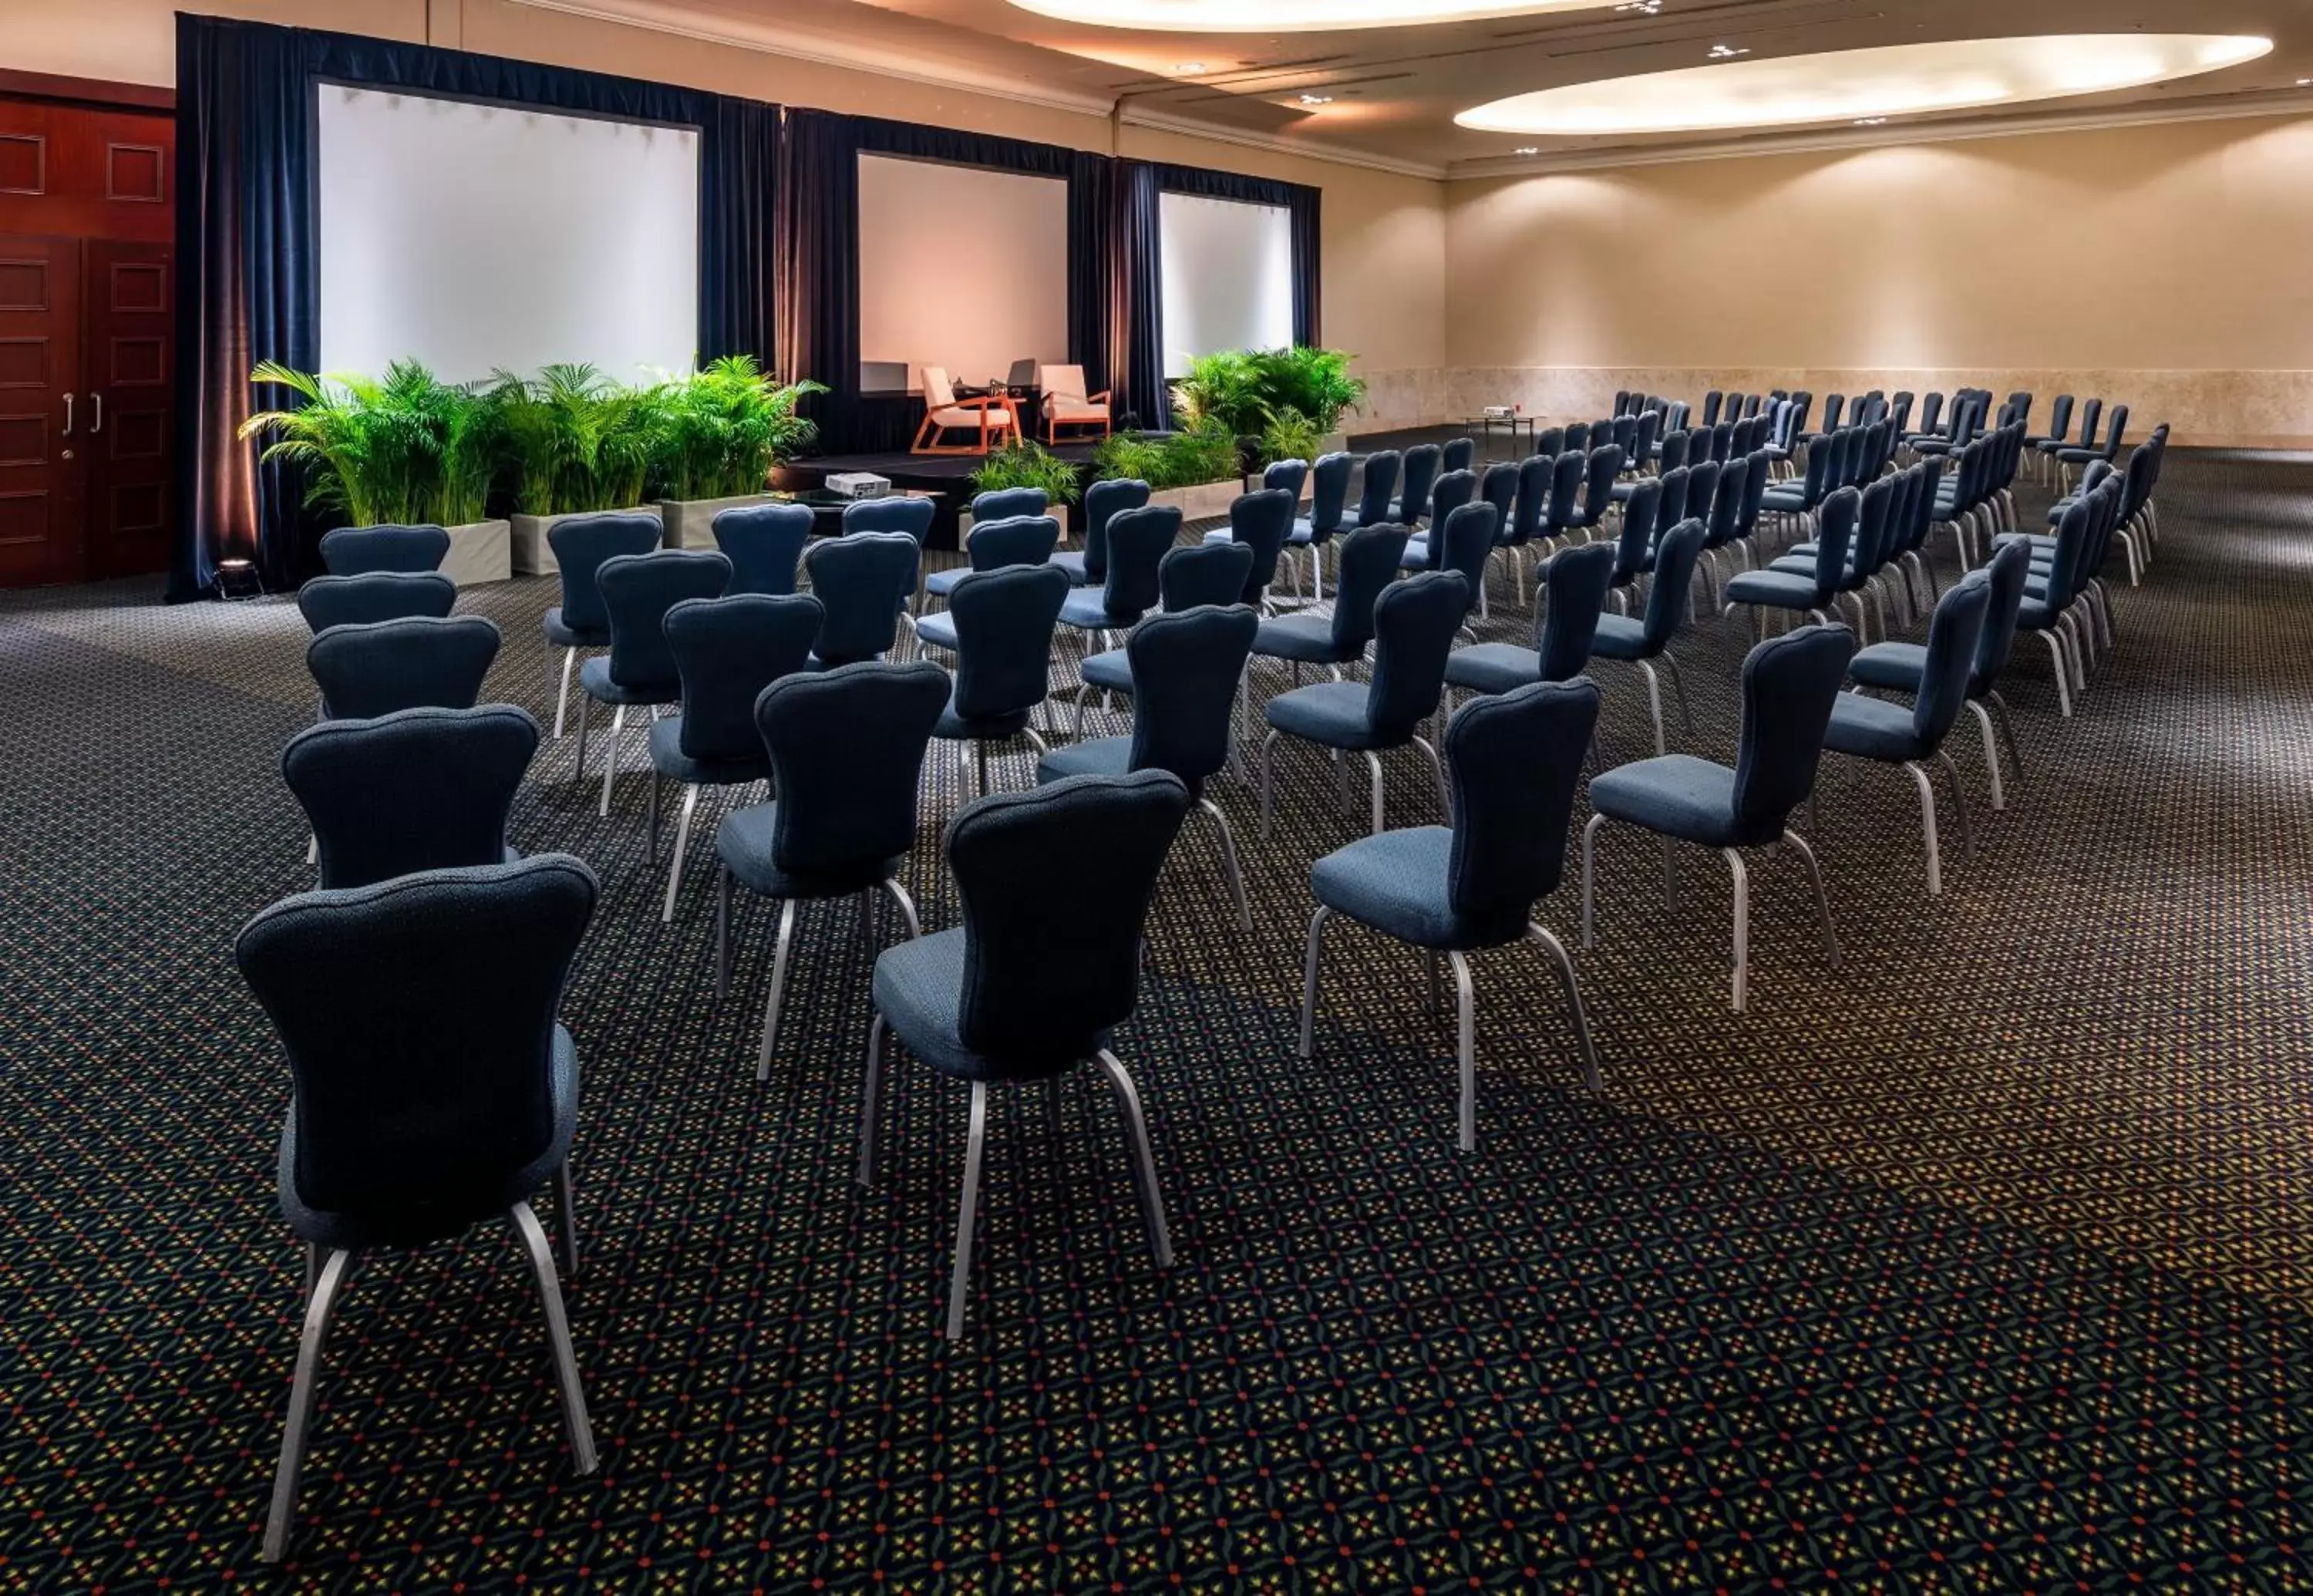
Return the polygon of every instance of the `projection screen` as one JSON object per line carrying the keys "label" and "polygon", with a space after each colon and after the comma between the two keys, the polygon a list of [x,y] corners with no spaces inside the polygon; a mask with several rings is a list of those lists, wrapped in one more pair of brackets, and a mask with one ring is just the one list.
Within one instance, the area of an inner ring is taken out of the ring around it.
{"label": "projection screen", "polygon": [[1193,357],[1224,349],[1280,348],[1293,342],[1291,229],[1287,208],[1165,192],[1159,197],[1162,318],[1165,375],[1183,376]]}
{"label": "projection screen", "polygon": [[[1061,179],[864,154],[857,158],[860,352],[863,366],[905,366],[907,387],[918,386],[923,365],[943,366],[960,384],[1007,378],[1016,361],[1065,362],[1069,349],[1068,186]],[[865,389],[892,386],[862,375]]]}
{"label": "projection screen", "polygon": [[323,84],[318,109],[321,352],[323,371],[378,375],[394,358],[418,358],[448,382],[471,381],[502,369],[527,375],[551,362],[589,362],[620,383],[692,366],[698,339],[699,134],[694,130]]}

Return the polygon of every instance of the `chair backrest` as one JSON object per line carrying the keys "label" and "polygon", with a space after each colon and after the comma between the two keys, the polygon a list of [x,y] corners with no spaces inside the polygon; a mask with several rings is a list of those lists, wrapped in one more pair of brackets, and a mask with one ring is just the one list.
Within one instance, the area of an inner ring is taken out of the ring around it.
{"label": "chair backrest", "polygon": [[1434,569],[1389,586],[1375,606],[1375,657],[1366,705],[1368,719],[1377,737],[1392,745],[1405,741],[1437,708],[1443,690],[1445,664],[1469,604],[1468,585],[1458,572]]}
{"label": "chair backrest", "polygon": [[1355,530],[1344,542],[1338,556],[1337,582],[1332,616],[1332,639],[1336,658],[1344,661],[1359,658],[1374,636],[1376,603],[1396,577],[1409,536],[1408,529],[1400,525],[1385,523]]}
{"label": "chair backrest", "polygon": [[410,573],[377,571],[356,576],[321,576],[305,582],[298,592],[296,601],[301,614],[315,635],[333,626],[376,622],[414,616],[439,618],[450,615],[457,596],[454,582],[437,572]]}
{"label": "chair backrest", "polygon": [[1739,842],[1753,844],[1778,839],[1790,813],[1810,795],[1831,711],[1856,647],[1855,637],[1845,626],[1819,624],[1802,627],[1754,647],[1742,666],[1743,714],[1734,791],[1734,816]]}
{"label": "chair backrest", "polygon": [[1274,578],[1281,548],[1291,528],[1297,507],[1293,496],[1281,489],[1266,489],[1238,496],[1229,507],[1232,540],[1253,550],[1253,562],[1239,597],[1241,602],[1258,604]]}
{"label": "chair backrest", "polygon": [[1497,514],[1498,536],[1506,542],[1509,541],[1516,511],[1521,469],[1516,463],[1498,462],[1488,465],[1480,477],[1479,498],[1495,507]]}
{"label": "chair backrest", "polygon": [[1554,427],[1543,430],[1536,438],[1534,445],[1535,454],[1553,460],[1565,450],[1565,428]]}
{"label": "chair backrest", "polygon": [[1104,607],[1109,615],[1128,625],[1158,604],[1161,597],[1159,569],[1166,552],[1174,547],[1182,518],[1176,507],[1143,506],[1112,516],[1108,530],[1108,557],[1102,580]]}
{"label": "chair backrest", "polygon": [[1658,530],[1685,518],[1693,467],[1682,465],[1663,472],[1655,481],[1660,487],[1660,498],[1655,512],[1655,528]]}
{"label": "chair backrest", "polygon": [[717,547],[731,562],[732,573],[727,593],[776,595],[794,594],[798,564],[817,517],[808,504],[769,503],[722,510],[714,516],[710,526]]}
{"label": "chair backrest", "polygon": [[944,367],[927,365],[921,367],[922,392],[928,410],[936,410],[951,406],[955,402],[955,396],[949,375]]}
{"label": "chair backrest", "polygon": [[1228,605],[1239,603],[1253,566],[1254,551],[1244,544],[1233,542],[1173,548],[1159,561],[1158,577],[1162,607],[1165,613],[1175,613],[1209,604]]}
{"label": "chair backrest", "polygon": [[817,542],[806,551],[804,562],[814,594],[823,608],[821,627],[813,652],[824,665],[838,666],[873,659],[893,647],[900,615],[915,588],[920,551],[915,538],[898,533],[863,533]]}
{"label": "chair backrest", "polygon": [[[1477,493],[1478,481],[1475,472],[1464,470],[1444,472],[1433,486],[1429,506],[1429,514],[1432,528],[1436,528],[1457,509],[1473,500]],[[1434,547],[1431,553],[1432,567],[1438,563]]]}
{"label": "chair backrest", "polygon": [[2063,437],[2070,428],[2076,402],[2076,396],[2071,393],[2058,393],[2053,403],[2047,436],[2059,439]]}
{"label": "chair backrest", "polygon": [[1623,449],[1618,444],[1609,443],[1590,451],[1586,461],[1586,484],[1581,518],[1582,525],[1592,527],[1600,525],[1613,504],[1612,489],[1623,467],[1625,457]]}
{"label": "chair backrest", "polygon": [[1442,466],[1442,449],[1435,444],[1422,444],[1403,451],[1399,519],[1405,524],[1413,525],[1427,514],[1430,495]]}
{"label": "chair backrest", "polygon": [[1915,395],[1912,391],[1899,389],[1894,395],[1889,418],[1895,436],[1901,436],[1908,427],[1910,416],[1915,401]]}
{"label": "chair backrest", "polygon": [[2010,392],[2001,409],[2007,422],[2028,424],[2030,415],[2035,403],[2035,394],[2029,391],[2016,391]]}
{"label": "chair backrest", "polygon": [[[1147,909],[1165,857],[1191,800],[1184,784],[1168,772],[1150,770],[1117,777],[1080,775],[1028,791],[996,793],[963,807],[950,823],[943,843],[961,904],[965,943],[958,1026],[961,1043],[997,1069],[1040,1079],[1092,1054],[1104,1033],[1130,1018],[1137,1001]],[[1047,886],[1053,860],[1068,859],[1071,907],[1055,915]]]}
{"label": "chair backrest", "polygon": [[1667,434],[1661,441],[1658,460],[1659,471],[1666,472],[1682,467],[1686,463],[1692,435],[1689,431],[1681,430]]}
{"label": "chair backrest", "polygon": [[1662,416],[1658,410],[1648,410],[1638,415],[1631,439],[1625,446],[1627,463],[1634,466],[1642,466],[1652,458],[1660,433]]}
{"label": "chair backrest", "polygon": [[596,576],[610,622],[611,639],[608,669],[611,682],[629,691],[664,690],[671,702],[679,686],[679,674],[664,630],[664,617],[673,605],[688,598],[721,596],[731,577],[731,562],[718,551],[673,549],[648,554],[616,556],[601,566]]}
{"label": "chair backrest", "polygon": [[1704,522],[1706,529],[1706,548],[1711,546],[1708,541],[1711,513],[1718,496],[1722,467],[1715,461],[1707,460],[1690,464],[1680,519],[1692,517]]}
{"label": "chair backrest", "polygon": [[1914,734],[1929,750],[1939,747],[1954,725],[1969,694],[1969,685],[1992,597],[1989,576],[1982,571],[1974,571],[1944,593],[1932,613],[1921,684],[1914,704]]}
{"label": "chair backrest", "polygon": [[1443,447],[1441,462],[1443,472],[1471,470],[1474,458],[1474,440],[1465,436],[1448,441]]}
{"label": "chair backrest", "polygon": [[1723,421],[1709,430],[1711,447],[1710,454],[1712,463],[1723,465],[1734,452],[1736,423]]}
{"label": "chair backrest", "polygon": [[1708,528],[1702,520],[1690,515],[1658,537],[1653,586],[1649,588],[1642,630],[1645,654],[1650,657],[1667,647],[1686,613],[1688,591]]}
{"label": "chair backrest", "polygon": [[1281,489],[1291,493],[1297,503],[1306,482],[1310,468],[1307,462],[1296,458],[1288,458],[1270,463],[1263,470],[1262,482],[1262,489]]}
{"label": "chair backrest", "polygon": [[1860,490],[1851,486],[1838,489],[1825,498],[1818,519],[1815,577],[1816,606],[1825,604],[1839,589],[1845,569],[1847,557],[1861,517],[1863,497]]}
{"label": "chair backrest", "polygon": [[964,550],[972,571],[987,571],[1010,565],[1045,564],[1059,544],[1060,528],[1058,518],[1039,512],[982,519],[975,517]]}
{"label": "chair backrest", "polygon": [[898,495],[889,495],[857,500],[845,506],[841,515],[841,533],[846,536],[866,533],[902,533],[911,537],[919,546],[925,542],[937,507],[933,498]]}
{"label": "chair backrest", "polygon": [[1019,487],[976,493],[971,502],[970,511],[975,533],[987,522],[1026,516],[1042,516],[1049,507],[1049,498],[1044,489],[1032,487]]}
{"label": "chair backrest", "polygon": [[1152,491],[1148,482],[1136,479],[1113,479],[1095,481],[1086,489],[1084,497],[1084,569],[1088,582],[1102,582],[1107,569],[1108,550],[1107,533],[1114,516],[1126,510],[1148,507]]}
{"label": "chair backrest", "polygon": [[1631,584],[1644,569],[1669,489],[1676,487],[1683,506],[1686,472],[1683,467],[1662,477],[1644,480],[1635,485],[1625,504],[1614,557],[1608,566],[1610,587]]}
{"label": "chair backrest", "polygon": [[572,516],[554,523],[548,530],[548,542],[558,564],[563,622],[576,630],[605,631],[610,624],[596,580],[600,566],[613,557],[646,554],[662,546],[664,529],[656,515],[636,511]]}
{"label": "chair backrest", "polygon": [[1710,427],[1716,424],[1719,417],[1724,398],[1722,391],[1713,389],[1707,392],[1703,398],[1701,418],[1703,426]]}
{"label": "chair backrest", "polygon": [[692,598],[677,603],[667,611],[663,626],[681,679],[681,714],[677,732],[679,752],[695,761],[761,763],[763,751],[754,721],[753,707],[762,690],[774,681],[805,668],[822,622],[822,604],[811,595],[743,593],[715,598]]}
{"label": "chair backrest", "polygon": [[1833,392],[1826,395],[1823,417],[1822,430],[1826,434],[1837,431],[1842,426],[1846,399],[1842,393]]}
{"label": "chair backrest", "polygon": [[444,528],[433,525],[377,525],[365,527],[342,527],[324,533],[318,550],[325,570],[330,575],[353,576],[379,571],[410,573],[437,571],[451,549],[451,538]]}
{"label": "chair backrest", "polygon": [[1487,566],[1499,534],[1499,516],[1494,507],[1482,499],[1456,506],[1433,531],[1430,540],[1432,569],[1457,571],[1468,586],[1468,604],[1474,612],[1482,594]]}
{"label": "chair backrest", "polygon": [[1028,362],[1016,363],[1014,382],[1020,381],[1017,369],[1019,364],[1032,365],[1037,387],[1042,396],[1083,402],[1087,400],[1087,383],[1081,365],[1047,365]]}
{"label": "chair backrest", "polygon": [[1308,519],[1313,542],[1324,542],[1339,528],[1344,513],[1349,485],[1355,463],[1353,455],[1337,450],[1320,456],[1312,470],[1311,500]]}
{"label": "chair backrest", "polygon": [[1997,551],[1985,570],[1990,600],[1968,683],[1969,697],[1980,697],[1993,691],[2012,654],[2018,614],[2030,569],[2031,546],[2018,540]]}
{"label": "chair backrest", "polygon": [[1878,477],[1862,489],[1857,525],[1851,540],[1850,562],[1855,574],[1851,584],[1842,579],[1842,586],[1860,586],[1885,564],[1889,541],[1896,527],[1892,516],[1896,503],[1898,482],[1894,477]]}
{"label": "chair backrest", "polygon": [[2096,441],[2096,432],[2103,416],[2104,401],[2101,397],[2091,396],[2080,406],[2078,441],[2079,446],[2092,446]]}
{"label": "chair backrest", "polygon": [[1819,437],[1807,450],[1801,495],[1802,503],[1810,510],[1818,508],[1828,489],[1833,451],[1825,441]]}
{"label": "chair backrest", "polygon": [[1359,525],[1376,525],[1388,520],[1403,463],[1403,457],[1398,451],[1382,450],[1369,454],[1365,458],[1359,515]]}
{"label": "chair backrest", "polygon": [[1939,430],[1946,397],[1941,391],[1929,391],[1922,402],[1919,431],[1922,434],[1932,434]]}
{"label": "chair backrest", "polygon": [[[1053,632],[1057,617],[1071,589],[1066,572],[1054,565],[1012,566],[969,575],[951,592],[949,605],[956,632],[958,660],[954,683],[954,711],[969,721],[1010,716],[1031,709],[1048,696]],[[1147,573],[1153,597],[1154,561]]]}
{"label": "chair backrest", "polygon": [[506,816],[539,743],[539,727],[526,711],[513,705],[494,704],[465,709],[411,708],[374,719],[323,721],[304,728],[291,738],[279,762],[283,779],[307,814],[316,842],[321,886],[353,887],[428,869],[497,864],[505,860]]}
{"label": "chair backrest", "polygon": [[1612,420],[1609,430],[1610,440],[1623,450],[1627,459],[1636,441],[1638,420],[1637,416],[1618,410]]}
{"label": "chair backrest", "polygon": [[598,901],[597,880],[581,860],[550,853],[516,862],[409,874],[362,887],[297,895],[263,910],[241,930],[235,961],[280,1035],[294,1080],[295,1191],[311,1207],[388,1223],[417,1240],[463,1230],[478,1215],[478,1194],[491,1194],[547,1151],[555,1132],[552,1080],[557,1010],[573,957]]}
{"label": "chair backrest", "polygon": [[482,616],[406,616],[397,620],[333,626],[314,636],[308,646],[307,661],[330,719],[369,719],[412,708],[466,709],[473,705],[502,642],[497,626]]}
{"label": "chair backrest", "polygon": [[2130,415],[2130,407],[2124,403],[2113,408],[2108,416],[2106,438],[2101,447],[2102,457],[2108,461],[2115,457],[2124,436],[2126,427]]}
{"label": "chair backrest", "polygon": [[1557,456],[1553,465],[1547,526],[1551,536],[1562,536],[1579,524],[1581,513],[1579,496],[1587,466],[1587,451],[1570,448]]}
{"label": "chair backrest", "polygon": [[1211,606],[1153,616],[1130,633],[1125,645],[1134,686],[1130,768],[1166,770],[1187,784],[1192,796],[1227,763],[1239,684],[1260,623],[1258,616],[1245,605]]}
{"label": "chair backrest", "polygon": [[1547,511],[1552,461],[1548,455],[1534,454],[1520,463],[1517,469],[1517,493],[1506,542],[1513,545],[1524,545],[1542,532]]}
{"label": "chair backrest", "polygon": [[894,666],[871,661],[783,677],[764,690],[755,704],[755,722],[772,764],[776,800],[771,862],[784,875],[805,879],[840,877],[867,886],[881,876],[883,862],[909,852],[915,839],[920,770],[930,736],[951,695],[948,674],[927,660]]}
{"label": "chair backrest", "polygon": [[1773,458],[1765,447],[1760,447],[1751,452],[1745,461],[1745,478],[1737,516],[1737,537],[1748,538],[1755,533],[1763,510],[1764,496],[1771,483]]}
{"label": "chair backrest", "polygon": [[1441,749],[1451,792],[1453,836],[1447,871],[1448,901],[1453,911],[1479,939],[1508,941],[1524,934],[1534,904],[1559,886],[1577,785],[1596,725],[1601,699],[1596,684],[1587,679],[1540,682],[1473,701],[1454,715]]}
{"label": "chair backrest", "polygon": [[1613,546],[1602,542],[1571,546],[1554,554],[1544,568],[1541,582],[1547,595],[1547,607],[1536,630],[1535,641],[1540,677],[1545,681],[1569,681],[1587,668],[1597,623],[1616,564]]}

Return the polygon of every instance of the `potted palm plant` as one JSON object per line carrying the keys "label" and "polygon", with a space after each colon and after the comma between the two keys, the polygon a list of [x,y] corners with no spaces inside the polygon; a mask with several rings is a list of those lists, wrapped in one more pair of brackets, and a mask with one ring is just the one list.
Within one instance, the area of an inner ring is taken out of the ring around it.
{"label": "potted palm plant", "polygon": [[500,372],[487,396],[497,412],[502,458],[510,485],[512,563],[517,573],[551,573],[558,569],[548,537],[553,525],[568,516],[613,510],[659,511],[645,499],[656,436],[666,401],[663,385],[622,389],[586,363],[546,366],[532,381]]}
{"label": "potted palm plant", "polygon": [[1195,520],[1225,515],[1243,487],[1239,445],[1235,433],[1217,417],[1208,417],[1200,423],[1158,437],[1137,433],[1117,433],[1096,447],[1094,455],[1095,476],[1103,480],[1138,479],[1150,484],[1152,504],[1176,506],[1185,519]]}
{"label": "potted palm plant", "polygon": [[[1059,521],[1064,539],[1069,528],[1069,507],[1081,498],[1081,474],[1078,467],[1061,458],[1032,439],[1012,438],[1003,446],[990,451],[970,477],[974,495],[1021,487],[1042,489],[1047,497],[1048,513]],[[970,519],[968,513],[961,517],[962,528],[968,536]]]}
{"label": "potted palm plant", "polygon": [[805,380],[786,384],[761,372],[752,356],[720,357],[691,376],[667,384],[655,419],[652,472],[668,547],[712,546],[711,521],[723,509],[761,501],[770,472],[807,447],[815,435],[815,425],[797,412],[804,394],[824,392],[823,385]]}

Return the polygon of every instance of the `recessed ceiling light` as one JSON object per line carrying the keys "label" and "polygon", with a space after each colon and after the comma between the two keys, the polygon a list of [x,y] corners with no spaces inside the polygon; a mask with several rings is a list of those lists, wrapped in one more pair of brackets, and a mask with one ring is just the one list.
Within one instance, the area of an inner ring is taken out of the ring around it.
{"label": "recessed ceiling light", "polygon": [[1869,127],[1885,125],[1889,119],[1885,117],[1869,117],[1855,119],[1856,125]]}
{"label": "recessed ceiling light", "polygon": [[1332,103],[1333,96],[1311,93],[1302,93],[1297,96],[1298,102],[1305,106],[1319,106]]}
{"label": "recessed ceiling light", "polygon": [[2294,81],[2297,87],[2313,86],[2313,78],[2307,78],[2301,77]]}
{"label": "recessed ceiling light", "polygon": [[1615,4],[1613,9],[1617,13],[1636,13],[1650,15],[1659,14],[1663,0],[1623,0],[1622,4]]}
{"label": "recessed ceiling light", "polygon": [[1514,154],[1520,156],[1530,156],[1536,155],[1540,153],[1539,146],[1519,146],[1513,151]]}
{"label": "recessed ceiling light", "polygon": [[1571,137],[1766,128],[1984,107],[2130,88],[2222,69],[2266,55],[2272,41],[2250,36],[2129,33],[2023,37],[1913,44],[1726,63],[1571,84],[1516,95],[1464,110],[1454,119],[1461,126],[1490,131]]}
{"label": "recessed ceiling light", "polygon": [[1192,61],[1174,64],[1169,69],[1174,75],[1196,75],[1205,72],[1205,66],[1202,62]]}
{"label": "recessed ceiling light", "polygon": [[1196,33],[1266,33],[1286,29],[1294,33],[1510,17],[1604,8],[1610,0],[1010,0],[1016,6],[1048,17],[1098,26]]}
{"label": "recessed ceiling light", "polygon": [[1720,44],[1714,44],[1707,53],[1710,58],[1719,60],[1733,59],[1751,53],[1747,48]]}

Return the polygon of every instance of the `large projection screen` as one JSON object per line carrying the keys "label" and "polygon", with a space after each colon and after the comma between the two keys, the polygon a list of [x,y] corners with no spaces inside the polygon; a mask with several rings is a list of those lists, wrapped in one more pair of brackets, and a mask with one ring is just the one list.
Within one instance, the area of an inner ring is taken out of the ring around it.
{"label": "large projection screen", "polygon": [[472,381],[501,369],[526,375],[552,362],[587,362],[620,383],[691,368],[698,339],[699,133],[695,130],[322,84],[319,117],[320,333],[322,370],[379,375],[392,359],[417,358],[447,382]]}
{"label": "large projection screen", "polygon": [[864,154],[857,158],[860,352],[863,366],[906,366],[908,387],[919,385],[923,366],[943,366],[955,382],[975,384],[1008,377],[1016,361],[1065,362],[1069,349],[1068,185],[1060,179]]}
{"label": "large projection screen", "polygon": [[1291,229],[1287,208],[1167,192],[1159,195],[1162,322],[1166,377],[1184,375],[1192,358],[1224,349],[1281,348],[1293,342]]}

